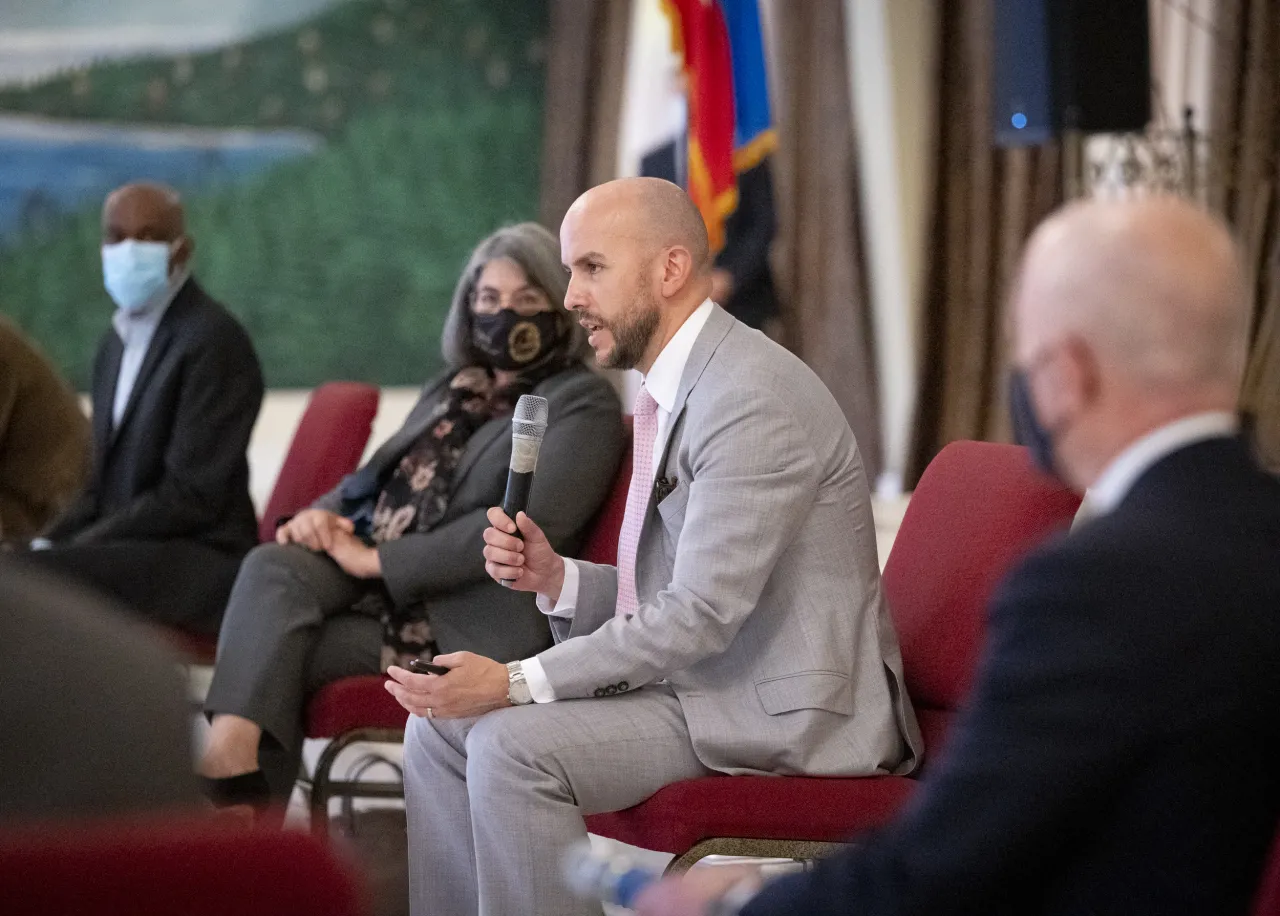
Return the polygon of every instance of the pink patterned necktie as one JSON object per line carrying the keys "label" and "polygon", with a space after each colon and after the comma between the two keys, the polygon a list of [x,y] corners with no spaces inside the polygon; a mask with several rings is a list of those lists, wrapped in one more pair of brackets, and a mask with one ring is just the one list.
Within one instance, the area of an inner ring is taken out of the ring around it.
{"label": "pink patterned necktie", "polygon": [[657,403],[642,385],[638,393],[634,409],[633,428],[633,471],[618,546],[618,582],[616,612],[618,616],[634,614],[639,606],[635,577],[636,554],[653,484],[653,451],[657,427]]}

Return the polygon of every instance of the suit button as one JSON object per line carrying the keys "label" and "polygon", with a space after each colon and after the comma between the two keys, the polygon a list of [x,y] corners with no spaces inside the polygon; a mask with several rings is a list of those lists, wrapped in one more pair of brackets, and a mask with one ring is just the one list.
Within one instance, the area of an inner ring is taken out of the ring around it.
{"label": "suit button", "polygon": [[618,688],[614,685],[609,685],[606,689],[606,696],[612,696],[617,694]]}
{"label": "suit button", "polygon": [[596,688],[593,694],[594,697],[599,698],[605,696],[605,688]]}
{"label": "suit button", "polygon": [[619,692],[625,692],[629,689],[629,685],[627,681],[622,681],[617,685]]}

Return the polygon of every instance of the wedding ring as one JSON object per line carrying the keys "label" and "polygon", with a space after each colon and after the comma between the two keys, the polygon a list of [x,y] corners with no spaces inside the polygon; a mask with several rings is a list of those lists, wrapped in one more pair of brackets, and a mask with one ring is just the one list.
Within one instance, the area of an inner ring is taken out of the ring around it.
{"label": "wedding ring", "polygon": [[426,715],[428,719],[434,719],[434,713],[432,708],[428,707],[426,711]]}

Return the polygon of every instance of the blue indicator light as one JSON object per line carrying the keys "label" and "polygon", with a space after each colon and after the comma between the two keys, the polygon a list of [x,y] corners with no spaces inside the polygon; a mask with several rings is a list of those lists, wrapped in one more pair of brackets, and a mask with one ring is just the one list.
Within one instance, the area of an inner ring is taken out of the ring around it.
{"label": "blue indicator light", "polygon": [[1028,120],[1025,114],[1021,112],[1018,112],[1012,115],[1011,122],[1013,127],[1019,130],[1023,129],[1027,126]]}

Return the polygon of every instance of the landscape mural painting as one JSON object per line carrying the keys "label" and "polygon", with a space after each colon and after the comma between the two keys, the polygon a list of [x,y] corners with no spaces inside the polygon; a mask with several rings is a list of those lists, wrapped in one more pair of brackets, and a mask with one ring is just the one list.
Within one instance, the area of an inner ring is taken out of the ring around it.
{"label": "landscape mural painting", "polygon": [[130,180],[149,179],[171,183],[184,194],[200,282],[243,320],[254,339],[271,387],[308,387],[339,377],[400,385],[421,383],[440,369],[439,334],[457,276],[473,244],[500,224],[537,217],[546,0],[77,0],[0,6],[0,308],[31,334],[81,389],[86,388],[96,341],[107,326],[112,306],[102,287],[99,255],[101,202],[108,190]]}

